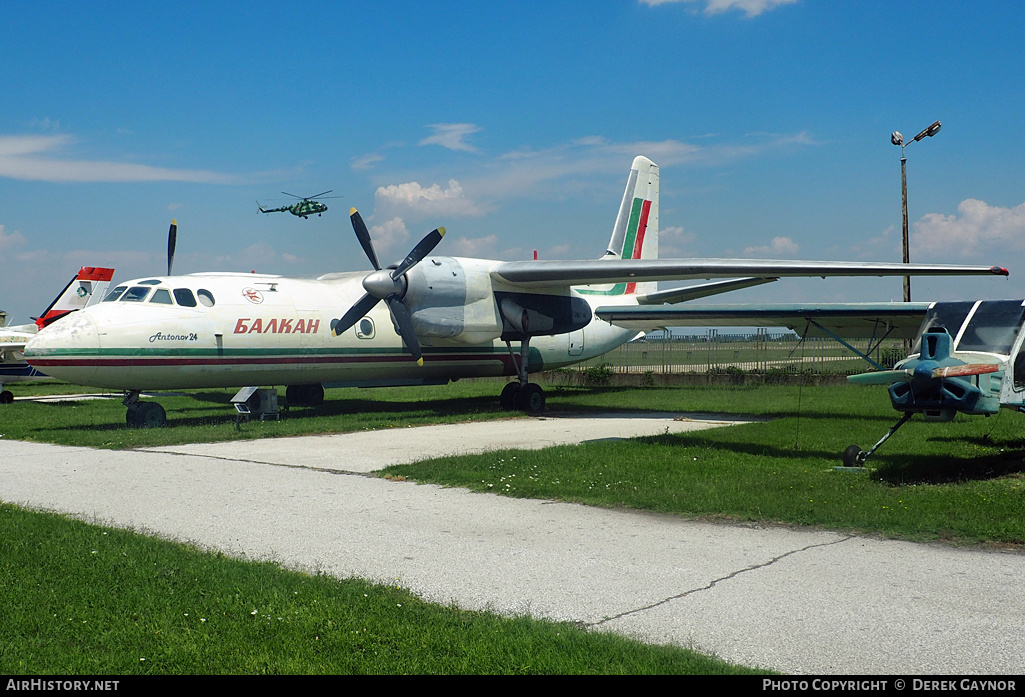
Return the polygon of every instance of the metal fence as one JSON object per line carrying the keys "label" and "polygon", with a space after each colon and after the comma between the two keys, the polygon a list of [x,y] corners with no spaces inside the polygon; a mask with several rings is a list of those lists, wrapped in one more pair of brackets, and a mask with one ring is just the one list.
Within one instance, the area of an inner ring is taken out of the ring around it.
{"label": "metal fence", "polygon": [[[810,338],[803,340],[793,333],[771,333],[763,329],[747,334],[724,334],[712,329],[701,335],[682,335],[665,332],[654,333],[573,367],[583,370],[601,366],[617,373],[707,373],[739,371],[766,373],[775,371],[823,374],[853,374],[863,372],[870,367],[866,361],[835,340],[826,338]],[[893,340],[875,348],[871,354],[873,359],[888,367],[905,355],[901,340]],[[861,352],[868,352],[869,341],[863,339],[844,339]]]}

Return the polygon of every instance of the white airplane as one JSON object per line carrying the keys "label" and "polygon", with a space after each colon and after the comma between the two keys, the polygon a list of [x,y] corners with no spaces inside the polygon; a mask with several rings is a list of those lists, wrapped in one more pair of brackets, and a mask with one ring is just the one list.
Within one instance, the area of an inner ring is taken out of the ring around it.
{"label": "white airplane", "polygon": [[[209,273],[145,278],[118,285],[104,300],[39,334],[25,349],[26,360],[37,369],[72,383],[125,390],[126,422],[133,426],[158,426],[166,420],[158,403],[137,401],[141,390],[285,385],[289,404],[317,403],[323,399],[323,386],[381,386],[441,384],[464,377],[517,376],[501,393],[502,408],[541,412],[546,401],[543,389],[527,379],[530,373],[574,364],[604,353],[636,337],[638,331],[595,320],[596,308],[649,305],[689,300],[774,281],[781,277],[919,275],[1007,275],[998,267],[724,259],[658,259],[658,166],[644,156],[635,158],[609,244],[602,259],[591,261],[501,261],[433,256],[445,229],[432,230],[401,263],[382,269],[364,221],[354,209],[350,212],[354,230],[375,271],[327,274],[314,280],[244,273]],[[680,289],[657,291],[658,280],[727,279]]]}
{"label": "white airplane", "polygon": [[114,269],[82,267],[44,312],[30,324],[14,326],[0,326],[0,405],[13,402],[13,393],[3,389],[4,383],[34,380],[47,377],[26,362],[22,354],[27,342],[41,330],[71,312],[82,309],[102,299],[106,293],[114,273]]}

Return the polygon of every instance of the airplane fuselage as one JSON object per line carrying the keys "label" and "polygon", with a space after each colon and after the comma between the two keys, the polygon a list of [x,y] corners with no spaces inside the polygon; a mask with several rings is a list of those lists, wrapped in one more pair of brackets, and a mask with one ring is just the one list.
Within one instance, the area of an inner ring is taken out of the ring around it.
{"label": "airplane fuselage", "polygon": [[586,298],[570,289],[552,293],[524,293],[522,288],[506,287],[490,275],[491,261],[430,256],[408,274],[405,301],[410,308],[425,363],[418,367],[395,330],[386,305],[382,302],[342,335],[332,337],[332,324],[363,292],[364,272],[332,274],[314,280],[254,274],[200,274],[142,279],[120,284],[107,300],[63,320],[39,334],[25,349],[27,361],[47,374],[78,384],[127,390],[313,384],[333,386],[375,386],[443,383],[463,377],[516,376],[517,338],[530,335],[529,372],[573,364],[601,354],[629,340],[637,333],[596,321]]}

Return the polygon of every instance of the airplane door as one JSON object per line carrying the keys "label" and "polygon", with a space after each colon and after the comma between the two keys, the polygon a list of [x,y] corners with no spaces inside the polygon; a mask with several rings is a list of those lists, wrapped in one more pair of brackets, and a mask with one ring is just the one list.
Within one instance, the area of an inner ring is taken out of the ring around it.
{"label": "airplane door", "polygon": [[584,334],[583,330],[570,332],[568,335],[568,339],[569,343],[568,352],[570,356],[577,356],[581,355],[584,349]]}

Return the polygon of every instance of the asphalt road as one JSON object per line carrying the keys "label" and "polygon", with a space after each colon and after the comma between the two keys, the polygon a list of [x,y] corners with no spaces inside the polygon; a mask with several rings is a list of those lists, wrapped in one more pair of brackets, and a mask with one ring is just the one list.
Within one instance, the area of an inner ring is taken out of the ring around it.
{"label": "asphalt road", "polygon": [[400,585],[431,601],[564,620],[649,641],[682,645],[738,663],[796,674],[1025,674],[1025,555],[862,538],[825,531],[694,522],[666,516],[473,493],[460,489],[385,480],[366,474],[390,463],[420,459],[425,453],[470,452],[510,446],[533,447],[721,425],[723,421],[677,421],[668,416],[643,418],[547,418],[403,429],[401,439],[392,431],[115,451],[0,440],[0,501],[64,512],[89,521],[139,530],[252,559],[273,559],[291,567]]}

